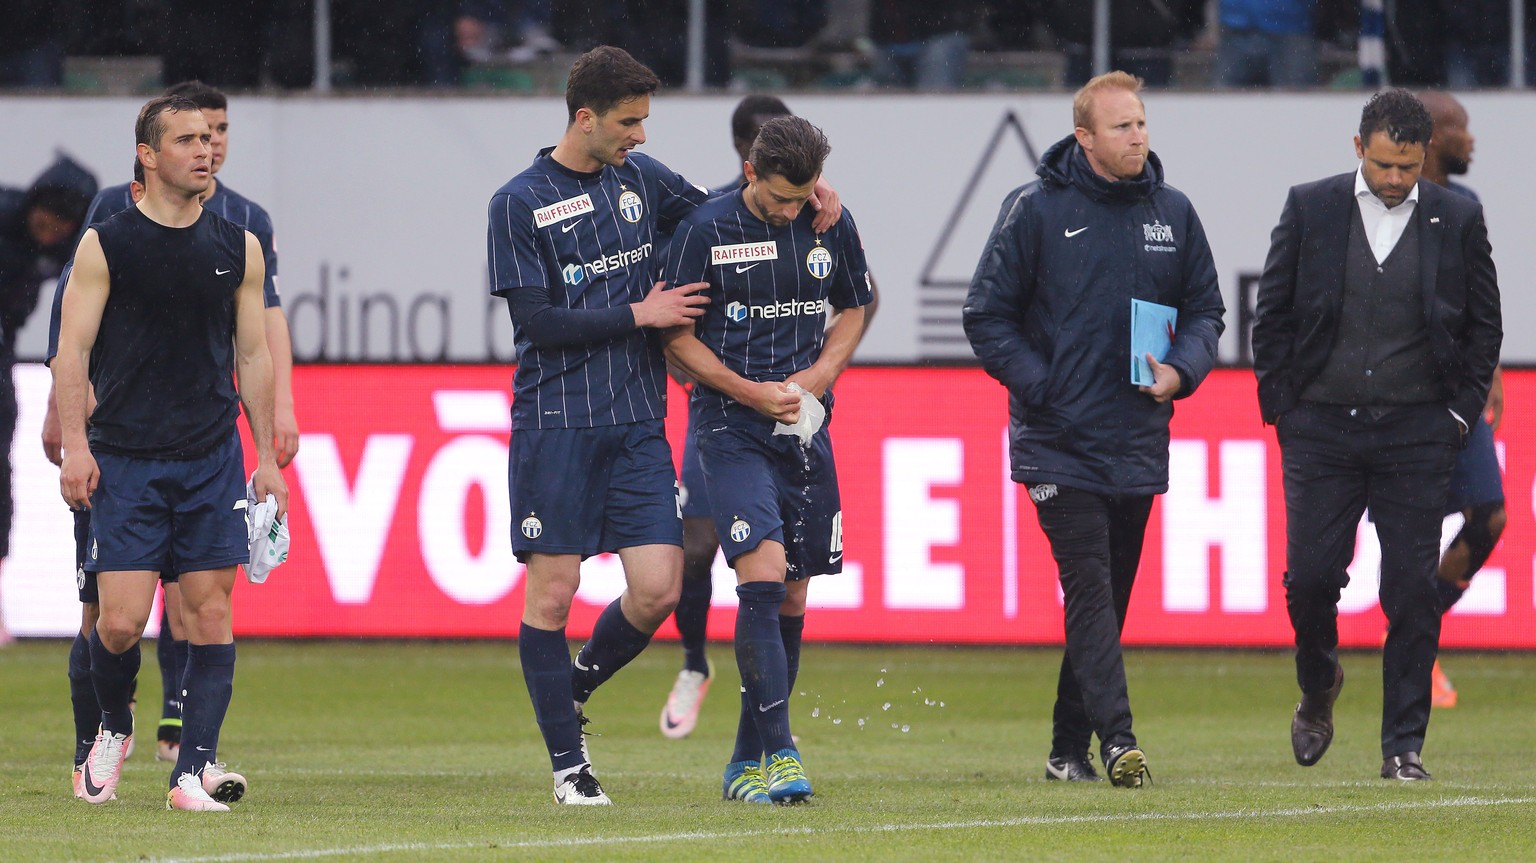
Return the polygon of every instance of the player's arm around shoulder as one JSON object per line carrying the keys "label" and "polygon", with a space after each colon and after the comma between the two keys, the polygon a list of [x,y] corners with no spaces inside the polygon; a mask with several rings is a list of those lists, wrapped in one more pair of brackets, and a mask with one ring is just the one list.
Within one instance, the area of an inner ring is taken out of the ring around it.
{"label": "player's arm around shoulder", "polygon": [[257,451],[257,468],[252,481],[258,500],[270,493],[277,498],[280,517],[287,512],[288,490],[278,467],[274,443],[274,395],[272,362],[266,338],[266,318],[264,298],[265,264],[260,243],[251,232],[245,231],[246,263],[244,277],[236,292],[235,349],[239,390]]}
{"label": "player's arm around shoulder", "polygon": [[99,481],[99,471],[87,441],[86,418],[90,386],[87,376],[90,355],[96,339],[110,290],[108,265],[96,230],[88,229],[76,250],[68,291],[62,298],[58,352],[52,364],[61,432],[62,455],[60,479],[61,494],[72,509],[89,508],[91,495]]}

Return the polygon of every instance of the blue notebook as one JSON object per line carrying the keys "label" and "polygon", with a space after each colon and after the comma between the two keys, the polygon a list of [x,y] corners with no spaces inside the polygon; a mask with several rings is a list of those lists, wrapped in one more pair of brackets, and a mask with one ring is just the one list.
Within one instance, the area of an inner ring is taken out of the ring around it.
{"label": "blue notebook", "polygon": [[1131,382],[1138,386],[1152,386],[1155,382],[1153,374],[1145,358],[1148,352],[1160,362],[1165,359],[1174,339],[1177,317],[1177,308],[1132,298],[1131,303],[1131,330],[1130,343],[1131,365]]}

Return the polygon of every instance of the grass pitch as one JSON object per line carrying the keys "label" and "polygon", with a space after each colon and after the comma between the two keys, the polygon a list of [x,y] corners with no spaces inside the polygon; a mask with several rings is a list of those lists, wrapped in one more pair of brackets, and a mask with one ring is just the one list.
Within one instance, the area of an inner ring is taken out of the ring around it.
{"label": "grass pitch", "polygon": [[552,805],[547,762],[518,671],[515,646],[504,643],[242,642],[234,703],[221,740],[221,756],[251,780],[251,793],[226,816],[162,811],[168,766],[152,761],[157,681],[150,644],[141,681],[141,748],[126,765],[117,803],[94,808],[69,796],[70,725],[64,641],[29,641],[0,652],[0,859],[8,861],[322,861],[893,860],[1536,860],[1536,795],[1530,764],[1536,742],[1536,655],[1447,655],[1462,705],[1435,713],[1424,758],[1436,781],[1408,786],[1378,779],[1379,656],[1349,653],[1333,748],[1319,765],[1304,770],[1291,759],[1287,723],[1297,695],[1288,655],[1245,652],[1133,651],[1127,661],[1137,730],[1156,783],[1139,791],[1043,781],[1058,651],[1044,650],[808,646],[791,714],[817,797],[799,808],[755,807],[720,800],[720,775],[735,731],[736,679],[730,645],[710,645],[718,674],[697,731],[684,742],[661,738],[657,717],[681,658],[676,644],[658,643],[596,694],[589,705],[595,769],[617,806],[566,810]]}

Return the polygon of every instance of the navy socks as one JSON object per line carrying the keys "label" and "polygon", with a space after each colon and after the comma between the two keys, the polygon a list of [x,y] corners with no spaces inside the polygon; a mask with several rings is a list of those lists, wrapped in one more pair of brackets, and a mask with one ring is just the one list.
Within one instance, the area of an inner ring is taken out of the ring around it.
{"label": "navy socks", "polygon": [[684,650],[684,669],[708,675],[709,671],[706,655],[707,623],[712,595],[712,583],[707,574],[702,578],[692,578],[684,577],[679,601],[675,613],[675,621],[681,637],[681,643]]}
{"label": "navy socks", "polygon": [[572,697],[572,664],[564,630],[542,630],[523,623],[520,628],[518,643],[522,670],[537,721],[551,758],[552,770],[558,772],[578,766],[585,761],[581,749],[581,732]]}
{"label": "navy socks", "polygon": [[90,674],[101,711],[101,724],[104,730],[111,733],[129,735],[133,734],[133,717],[129,707],[133,683],[140,669],[141,655],[139,641],[122,654],[112,654],[101,642],[98,633],[93,629],[89,638]]}
{"label": "navy socks", "polygon": [[192,645],[188,646],[188,659],[181,696],[183,729],[179,757],[171,777],[172,786],[182,773],[197,773],[206,762],[216,762],[220,731],[231,699],[236,653],[235,644]]}
{"label": "navy socks", "polygon": [[643,651],[652,636],[637,629],[623,616],[620,599],[616,599],[603,610],[594,626],[591,638],[579,651],[574,664],[571,694],[576,702],[585,703],[595,689]]}
{"label": "navy socks", "polygon": [[752,746],[753,740],[743,740],[742,727],[747,717],[739,724],[737,747],[732,760],[759,759],[764,751],[773,752],[792,747],[788,715],[789,675],[784,639],[780,629],[779,608],[786,595],[785,584],[778,582],[748,582],[737,587],[739,606],[735,637],[735,652],[744,690],[742,712],[748,715],[755,726],[760,746]]}
{"label": "navy socks", "polygon": [[91,669],[90,641],[83,635],[77,633],[69,654],[68,673],[74,721],[76,744],[74,763],[78,765],[84,762],[92,746],[102,718],[102,712],[96,696]]}

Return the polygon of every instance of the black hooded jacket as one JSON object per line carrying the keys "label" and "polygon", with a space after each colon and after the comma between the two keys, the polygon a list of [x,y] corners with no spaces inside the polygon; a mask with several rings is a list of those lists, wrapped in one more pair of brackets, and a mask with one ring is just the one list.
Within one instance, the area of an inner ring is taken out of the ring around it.
{"label": "black hooded jacket", "polygon": [[1008,193],[971,283],[964,311],[964,329],[984,368],[1009,390],[1012,478],[1021,483],[1056,483],[1100,494],[1156,494],[1166,491],[1171,404],[1159,404],[1130,382],[1130,300],[1136,298],[1178,308],[1176,338],[1165,360],[1182,377],[1177,399],[1191,395],[1213,367],[1225,312],[1211,252],[1198,217],[1186,196],[1164,183],[1161,161],[1152,153],[1139,179],[1111,183],[1095,173],[1072,136],[1047,150],[1036,172],[1041,179]]}
{"label": "black hooded jacket", "polygon": [[79,232],[53,247],[41,247],[34,241],[27,228],[27,213],[41,201],[48,209],[81,222],[97,189],[96,176],[72,159],[61,154],[26,190],[0,188],[0,363],[8,364],[14,361],[14,337],[35,308],[42,282],[56,277],[73,252]]}

